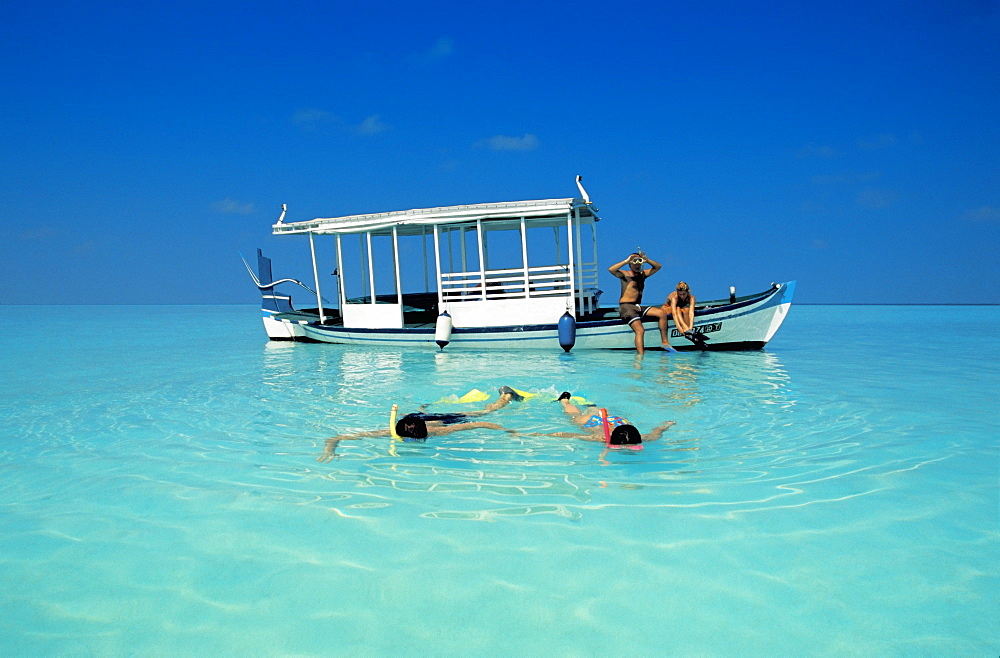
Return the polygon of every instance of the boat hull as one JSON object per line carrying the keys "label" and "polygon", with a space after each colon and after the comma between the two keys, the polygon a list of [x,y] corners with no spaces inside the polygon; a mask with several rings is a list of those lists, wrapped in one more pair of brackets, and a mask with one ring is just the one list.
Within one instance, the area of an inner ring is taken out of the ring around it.
{"label": "boat hull", "polygon": [[[795,286],[795,281],[776,285],[765,293],[740,302],[696,310],[695,331],[707,337],[704,345],[697,345],[677,333],[672,322],[668,325],[672,347],[680,351],[693,350],[754,350],[763,348],[782,324],[790,307]],[[369,329],[320,324],[315,317],[300,313],[292,314],[271,313],[265,310],[264,325],[271,340],[291,340],[367,346],[440,349],[435,341],[435,326]],[[446,351],[487,350],[560,349],[558,323],[513,326],[507,327],[453,328]],[[575,349],[634,349],[634,334],[629,326],[615,319],[577,320]],[[659,349],[659,335],[655,321],[645,321],[647,349]]]}

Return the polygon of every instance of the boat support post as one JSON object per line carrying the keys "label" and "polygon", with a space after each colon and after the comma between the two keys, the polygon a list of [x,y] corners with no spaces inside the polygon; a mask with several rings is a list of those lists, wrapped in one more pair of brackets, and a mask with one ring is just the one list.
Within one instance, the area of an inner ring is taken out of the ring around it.
{"label": "boat support post", "polygon": [[520,219],[520,230],[522,253],[523,277],[525,298],[530,298],[531,294],[530,277],[529,272],[527,246],[526,219],[523,215]]}
{"label": "boat support post", "polygon": [[478,247],[478,254],[480,269],[480,277],[481,295],[480,299],[486,300],[486,266],[484,250],[484,236],[482,228],[482,220],[477,217],[476,224],[476,228]]}
{"label": "boat support post", "polygon": [[318,312],[321,324],[325,323],[325,317],[322,299],[317,263],[313,232],[308,232],[309,238],[314,278],[316,289]]}
{"label": "boat support post", "polygon": [[368,271],[370,297],[372,306],[376,304],[376,295],[374,273],[374,266],[372,250],[372,235],[370,230],[365,233],[366,239]]}
{"label": "boat support post", "polygon": [[584,303],[584,267],[581,231],[581,222],[578,210],[574,209],[571,213],[572,221],[575,227],[576,267],[574,285],[577,298],[576,303],[576,307],[581,313],[585,312]]}
{"label": "boat support post", "polygon": [[[401,308],[403,303],[402,296],[400,269],[398,247],[398,231],[396,226],[392,226],[392,243],[395,277],[395,282],[397,297],[397,303]],[[426,258],[425,260],[425,271],[426,269]]]}
{"label": "boat support post", "polygon": [[338,285],[338,304],[342,314],[346,303],[346,292],[344,288],[344,274],[342,250],[341,235],[337,233],[336,238]]}
{"label": "boat support post", "polygon": [[574,289],[576,286],[576,273],[577,265],[574,258],[574,252],[575,248],[573,236],[573,214],[571,211],[567,216],[566,230],[567,238],[568,266],[568,276],[571,288],[567,296],[572,300],[574,296]]}
{"label": "boat support post", "polygon": [[[439,312],[447,310],[444,300],[443,293],[441,256],[439,240],[440,237],[438,224],[433,224],[433,234],[435,258],[435,264],[437,276],[436,287],[437,287],[438,305]],[[449,247],[450,249],[450,240]]]}

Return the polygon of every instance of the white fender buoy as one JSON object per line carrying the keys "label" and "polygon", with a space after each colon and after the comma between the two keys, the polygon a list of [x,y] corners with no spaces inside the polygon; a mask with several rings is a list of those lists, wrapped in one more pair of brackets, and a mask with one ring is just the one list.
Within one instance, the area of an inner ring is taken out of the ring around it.
{"label": "white fender buoy", "polygon": [[567,353],[571,350],[575,343],[576,325],[575,319],[567,310],[560,318],[558,322],[558,336],[560,345]]}
{"label": "white fender buoy", "polygon": [[446,310],[437,317],[435,332],[435,341],[442,350],[448,344],[449,344],[453,326],[450,314]]}

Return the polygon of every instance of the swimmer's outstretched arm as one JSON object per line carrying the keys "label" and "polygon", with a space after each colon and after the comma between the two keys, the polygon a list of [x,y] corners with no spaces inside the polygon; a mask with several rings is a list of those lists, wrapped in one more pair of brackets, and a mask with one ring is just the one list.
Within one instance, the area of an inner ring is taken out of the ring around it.
{"label": "swimmer's outstretched arm", "polygon": [[[552,436],[562,438],[575,438],[590,441],[604,443],[605,439],[601,430],[596,429],[592,432],[586,434],[567,432],[543,433],[534,433],[524,434],[527,436]],[[677,423],[674,421],[667,421],[642,436],[642,441],[645,442],[655,441],[661,438],[663,433]]]}
{"label": "swimmer's outstretched arm", "polygon": [[353,434],[340,435],[326,439],[323,453],[316,460],[321,463],[331,461],[335,455],[335,450],[340,441],[345,440],[355,440],[368,437],[389,436],[389,430],[378,430],[374,431],[360,432]]}
{"label": "swimmer's outstretched arm", "polygon": [[525,436],[552,436],[562,438],[578,438],[584,435],[579,433],[565,432],[554,432],[550,433],[538,432],[534,432],[530,433],[524,433]]}
{"label": "swimmer's outstretched arm", "polygon": [[597,434],[591,433],[556,432],[550,433],[545,433],[537,432],[535,433],[525,433],[524,436],[550,436],[560,438],[571,438],[603,443],[605,440],[602,435],[598,436]]}
{"label": "swimmer's outstretched arm", "polygon": [[643,436],[643,442],[646,442],[658,440],[667,429],[676,424],[676,421],[666,421]]}

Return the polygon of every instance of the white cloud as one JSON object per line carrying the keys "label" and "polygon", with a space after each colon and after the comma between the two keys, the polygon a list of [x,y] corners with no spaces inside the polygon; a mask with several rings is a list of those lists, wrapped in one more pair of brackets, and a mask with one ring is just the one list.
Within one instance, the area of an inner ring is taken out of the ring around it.
{"label": "white cloud", "polygon": [[48,226],[39,226],[41,227],[29,228],[14,233],[15,237],[21,240],[30,242],[39,241],[43,241],[57,237],[58,233],[56,230]]}
{"label": "white cloud", "polygon": [[291,119],[293,123],[301,126],[307,129],[312,129],[324,124],[332,122],[336,120],[336,116],[326,111],[315,108],[308,107],[301,109],[294,113]]}
{"label": "white cloud", "polygon": [[863,138],[858,140],[858,147],[862,150],[878,150],[889,147],[895,144],[897,140],[895,136],[891,134],[881,134],[868,138]]}
{"label": "white cloud", "polygon": [[335,114],[318,108],[306,107],[295,112],[291,117],[291,121],[306,131],[324,134],[329,130],[344,131],[365,135],[371,135],[381,133],[390,129],[390,125],[381,120],[380,114],[370,115],[358,124],[351,124]]}
{"label": "white cloud", "polygon": [[989,206],[983,206],[969,211],[964,216],[965,220],[976,222],[1000,222],[1000,208]]}
{"label": "white cloud", "polygon": [[389,129],[389,125],[381,121],[380,115],[376,114],[367,117],[358,125],[357,130],[358,133],[368,135],[382,133]]}
{"label": "white cloud", "polygon": [[501,135],[494,136],[487,139],[480,140],[474,144],[474,146],[499,151],[526,151],[533,150],[539,146],[540,140],[533,134],[527,133],[521,137]]}
{"label": "white cloud", "polygon": [[435,63],[451,57],[455,51],[454,41],[448,37],[441,37],[434,42],[430,47],[412,54],[410,58],[413,62],[426,65]]}
{"label": "white cloud", "polygon": [[869,182],[880,179],[883,173],[875,171],[873,172],[856,173],[852,172],[838,174],[822,175],[813,176],[811,179],[814,184],[823,185],[829,185],[844,184],[862,182]]}
{"label": "white cloud", "polygon": [[95,243],[91,240],[87,240],[74,246],[71,251],[75,255],[87,255],[93,253],[95,250]]}
{"label": "white cloud", "polygon": [[801,212],[809,214],[825,214],[829,212],[829,209],[824,205],[811,199],[806,199],[799,205],[798,210]]}
{"label": "white cloud", "polygon": [[226,198],[211,204],[211,208],[216,211],[225,214],[250,214],[254,212],[254,207],[253,203],[242,203],[227,196]]}
{"label": "white cloud", "polygon": [[837,153],[833,147],[825,145],[821,145],[811,142],[800,149],[798,153],[799,158],[819,157],[824,158],[836,157]]}
{"label": "white cloud", "polygon": [[429,56],[435,59],[441,59],[450,56],[454,51],[454,43],[449,37],[443,37],[438,39],[428,52]]}
{"label": "white cloud", "polygon": [[890,190],[867,189],[858,194],[856,201],[859,206],[871,209],[880,209],[892,206],[898,198],[898,194]]}

